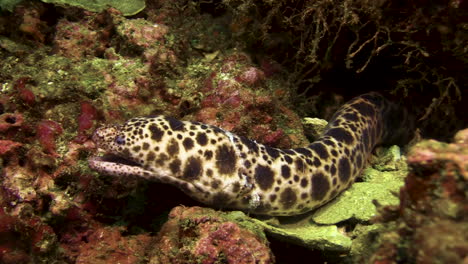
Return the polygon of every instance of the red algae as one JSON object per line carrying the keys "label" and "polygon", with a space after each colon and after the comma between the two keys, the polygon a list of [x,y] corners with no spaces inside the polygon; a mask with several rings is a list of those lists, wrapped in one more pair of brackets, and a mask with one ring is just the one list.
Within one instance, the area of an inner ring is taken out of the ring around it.
{"label": "red algae", "polygon": [[54,156],[57,156],[56,149],[56,145],[55,140],[57,136],[61,134],[63,130],[59,123],[49,120],[42,120],[37,126],[37,137],[45,152]]}
{"label": "red algae", "polygon": [[81,111],[79,116],[78,117],[78,134],[82,134],[86,132],[93,127],[94,123],[94,121],[96,121],[98,114],[96,109],[91,103],[87,102],[81,102],[80,107]]}
{"label": "red algae", "polygon": [[20,97],[27,105],[32,106],[35,102],[35,96],[33,92],[29,89],[25,88],[19,91],[20,95]]}
{"label": "red algae", "polygon": [[26,87],[27,82],[31,80],[29,77],[21,77],[23,78],[19,78],[15,83],[15,87],[19,94],[20,99],[26,104],[30,106],[34,105],[36,99],[34,94],[31,90]]}

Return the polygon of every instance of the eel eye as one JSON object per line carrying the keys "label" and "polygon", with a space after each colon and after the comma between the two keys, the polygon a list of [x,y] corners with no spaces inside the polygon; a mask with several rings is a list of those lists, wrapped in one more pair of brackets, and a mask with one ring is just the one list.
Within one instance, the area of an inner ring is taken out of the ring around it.
{"label": "eel eye", "polygon": [[125,144],[125,138],[123,136],[119,135],[115,137],[115,143],[119,145],[121,145]]}

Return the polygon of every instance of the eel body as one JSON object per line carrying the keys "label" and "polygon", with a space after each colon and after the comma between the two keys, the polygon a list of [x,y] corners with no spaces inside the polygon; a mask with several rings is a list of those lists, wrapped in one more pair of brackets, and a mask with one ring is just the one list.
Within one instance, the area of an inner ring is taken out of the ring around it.
{"label": "eel body", "polygon": [[89,158],[89,166],[98,172],[118,176],[134,175],[174,185],[196,200],[216,207],[238,209],[256,214],[269,215],[293,215],[305,213],[327,203],[351,185],[363,169],[372,150],[376,145],[394,136],[390,129],[399,119],[390,117],[396,106],[377,93],[368,93],[355,98],[343,105],[334,115],[322,135],[314,142],[306,147],[290,149],[279,149],[263,145],[216,127],[196,122],[187,122],[164,116],[134,118],[121,125],[105,126],[96,130],[92,138],[96,145],[111,155]]}

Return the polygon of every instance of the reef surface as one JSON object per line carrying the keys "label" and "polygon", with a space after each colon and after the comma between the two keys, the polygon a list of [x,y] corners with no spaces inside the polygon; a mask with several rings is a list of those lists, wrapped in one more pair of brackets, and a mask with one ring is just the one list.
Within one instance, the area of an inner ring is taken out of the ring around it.
{"label": "reef surface", "polygon": [[[331,9],[327,1],[316,1],[315,5],[295,6],[287,2],[253,1],[210,3],[198,1],[138,1],[131,11],[109,8],[69,5],[55,1],[1,1],[0,9],[0,263],[182,263],[300,263],[306,258],[329,263],[432,263],[460,263],[467,260],[467,134],[465,128],[468,124],[462,110],[466,100],[460,83],[466,83],[466,36],[461,33],[466,24],[466,1],[431,3],[437,8],[384,1],[375,4],[349,0]],[[408,146],[385,146],[378,151],[359,180],[341,196],[312,213],[295,217],[261,218],[234,211],[220,211],[204,208],[175,188],[137,178],[118,178],[98,174],[89,169],[87,161],[97,150],[90,138],[94,130],[104,124],[121,123],[133,117],[160,114],[211,124],[274,147],[289,148],[307,145],[327,121],[321,120],[314,126],[306,116],[328,119],[347,98],[372,90],[391,90],[395,96],[415,112],[422,137],[435,139],[422,141],[407,150]],[[421,96],[420,85],[425,87]]]}

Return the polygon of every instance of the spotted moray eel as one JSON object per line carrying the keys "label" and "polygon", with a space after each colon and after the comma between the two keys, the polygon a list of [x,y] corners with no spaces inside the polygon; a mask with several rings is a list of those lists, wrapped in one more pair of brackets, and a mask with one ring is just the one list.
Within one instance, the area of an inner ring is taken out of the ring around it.
{"label": "spotted moray eel", "polygon": [[281,149],[270,147],[236,135],[217,127],[196,122],[182,121],[164,116],[134,118],[121,125],[106,126],[96,130],[92,138],[96,145],[111,155],[90,158],[89,166],[98,172],[118,176],[138,176],[174,185],[196,200],[220,208],[238,209],[255,214],[268,215],[293,215],[305,213],[327,203],[350,186],[361,172],[373,148],[378,144],[393,140],[397,136],[392,129],[400,120],[398,116],[393,116],[397,107],[379,94],[373,92],[356,97],[342,106],[334,115],[322,135],[314,142],[306,147],[290,149]]}

